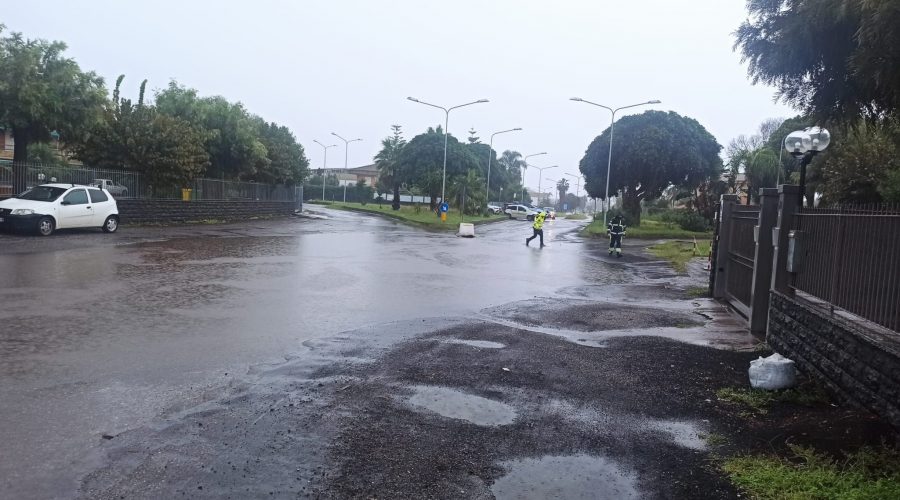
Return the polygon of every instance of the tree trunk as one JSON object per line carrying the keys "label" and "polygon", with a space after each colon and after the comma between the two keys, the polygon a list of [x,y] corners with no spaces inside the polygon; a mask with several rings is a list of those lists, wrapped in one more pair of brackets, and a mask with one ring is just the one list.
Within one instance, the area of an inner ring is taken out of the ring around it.
{"label": "tree trunk", "polygon": [[13,128],[14,147],[13,170],[13,188],[15,195],[26,190],[26,179],[28,155],[28,149],[29,139],[27,134],[24,130]]}
{"label": "tree trunk", "polygon": [[640,226],[641,214],[641,210],[640,197],[632,193],[634,192],[630,189],[623,193],[623,209],[627,217],[629,226]]}
{"label": "tree trunk", "polygon": [[400,210],[400,183],[395,183],[393,187],[393,193],[392,210]]}

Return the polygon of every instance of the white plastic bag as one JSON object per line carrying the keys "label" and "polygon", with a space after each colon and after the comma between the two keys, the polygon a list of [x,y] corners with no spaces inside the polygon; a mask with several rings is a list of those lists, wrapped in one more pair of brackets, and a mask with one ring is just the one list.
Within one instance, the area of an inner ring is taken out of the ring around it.
{"label": "white plastic bag", "polygon": [[795,362],[777,353],[765,358],[761,357],[756,360],[750,362],[749,375],[751,387],[768,390],[777,390],[790,388],[796,385],[796,367]]}

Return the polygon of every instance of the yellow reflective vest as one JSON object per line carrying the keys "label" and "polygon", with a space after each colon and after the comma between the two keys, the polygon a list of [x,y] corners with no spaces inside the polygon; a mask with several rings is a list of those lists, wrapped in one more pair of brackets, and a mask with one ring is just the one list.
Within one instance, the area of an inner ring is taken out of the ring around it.
{"label": "yellow reflective vest", "polygon": [[545,219],[545,215],[544,212],[540,212],[536,215],[535,215],[533,224],[533,228],[537,230],[541,230]]}

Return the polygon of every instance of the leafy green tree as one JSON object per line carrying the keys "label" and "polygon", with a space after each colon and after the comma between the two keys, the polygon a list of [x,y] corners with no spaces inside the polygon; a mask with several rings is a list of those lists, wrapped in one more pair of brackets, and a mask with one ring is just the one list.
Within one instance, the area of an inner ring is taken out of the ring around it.
{"label": "leafy green tree", "polygon": [[356,197],[362,205],[366,205],[368,201],[372,200],[374,193],[374,189],[366,184],[366,179],[359,179],[354,187]]}
{"label": "leafy green tree", "polygon": [[[673,112],[648,111],[641,114],[625,116],[616,123],[611,172],[609,182],[610,192],[622,191],[623,207],[633,225],[640,225],[641,201],[658,198],[669,185],[696,187],[710,178],[717,178],[722,175],[723,165],[719,153],[722,148],[711,134],[697,121]],[[580,163],[580,169],[586,178],[585,189],[593,197],[602,198],[605,194],[610,131],[608,127],[603,133],[592,141]]]}
{"label": "leafy green tree", "polygon": [[196,128],[205,132],[206,138],[206,150],[210,158],[210,166],[207,172],[209,176],[243,180],[254,179],[257,173],[265,171],[269,165],[268,151],[261,137],[261,132],[257,122],[240,103],[232,103],[220,96],[200,98],[196,90],[179,85],[176,81],[171,81],[168,87],[156,93],[156,105],[160,112],[167,114],[186,121]]}
{"label": "leafy green tree", "polygon": [[[441,194],[441,187],[443,175],[444,134],[441,127],[430,128],[424,133],[413,137],[400,152],[398,159],[402,174],[409,183],[417,187],[430,196],[432,209]],[[468,170],[479,170],[479,162],[468,148],[451,135],[448,139],[447,151],[447,185],[449,189],[455,177],[468,175]]]}
{"label": "leafy green tree", "polygon": [[264,166],[260,166],[254,176],[254,180],[262,182],[273,183],[292,184],[301,183],[309,173],[309,161],[305,155],[304,148],[296,140],[293,134],[287,127],[273,123],[268,123],[257,116],[257,123],[260,141],[265,148],[268,161]]}
{"label": "leafy green tree", "polygon": [[61,159],[56,146],[43,142],[37,142],[29,144],[28,151],[29,163],[38,164],[49,167],[56,167],[63,166],[65,162]]}
{"label": "leafy green tree", "polygon": [[108,104],[102,118],[86,131],[83,140],[73,148],[75,157],[87,163],[100,167],[131,170],[140,173],[144,182],[154,190],[184,186],[202,173],[208,164],[208,157],[204,148],[204,134],[185,121],[159,112],[151,105],[144,102],[146,80],[141,84],[139,98],[137,103],[119,97],[119,89],[124,76],[120,76],[117,81],[112,102]]}
{"label": "leafy green tree", "polygon": [[746,2],[750,17],[736,32],[735,49],[740,49],[743,60],[749,63],[749,73],[755,83],[760,82],[777,87],[779,99],[821,120],[846,120],[860,116],[877,117],[896,112],[900,107],[900,4],[895,0],[848,1],[844,0],[755,0]]}
{"label": "leafy green tree", "polygon": [[406,172],[401,167],[400,156],[406,142],[402,135],[402,127],[399,125],[392,125],[392,136],[387,137],[382,140],[382,148],[374,158],[376,167],[379,172],[379,182],[383,182],[385,186],[390,186],[393,193],[392,210],[400,210],[400,191],[402,184],[409,181],[403,176]]}
{"label": "leafy green tree", "polygon": [[[100,115],[106,96],[103,79],[92,72],[83,72],[74,60],[63,56],[67,45],[58,41],[50,42],[39,39],[25,39],[19,32],[0,37],[0,123],[10,128],[14,138],[14,152],[13,187],[16,192],[25,190],[25,164],[28,160],[29,145],[34,142],[45,142],[50,140],[51,131],[55,130],[76,143],[84,128],[89,127]],[[5,32],[6,27],[0,23],[0,36]]]}
{"label": "leafy green tree", "polygon": [[751,154],[746,165],[746,175],[748,186],[748,195],[747,202],[759,202],[759,190],[763,188],[769,188],[776,187],[779,170],[778,156],[770,149],[766,147],[762,147]]}
{"label": "leafy green tree", "polygon": [[[496,163],[501,167],[496,175],[492,170],[491,186],[502,187],[507,199],[512,199],[513,194],[522,193],[524,189],[522,183],[522,174],[525,168],[525,164],[522,154],[516,151],[506,150],[501,154]],[[524,201],[530,202],[530,195],[529,199]]]}
{"label": "leafy green tree", "polygon": [[832,203],[854,202],[859,203],[872,203],[897,200],[897,184],[900,168],[900,124],[895,120],[876,122],[861,119],[855,124],[834,131],[833,144],[821,156],[824,161],[820,170],[823,180],[823,196],[826,201]]}

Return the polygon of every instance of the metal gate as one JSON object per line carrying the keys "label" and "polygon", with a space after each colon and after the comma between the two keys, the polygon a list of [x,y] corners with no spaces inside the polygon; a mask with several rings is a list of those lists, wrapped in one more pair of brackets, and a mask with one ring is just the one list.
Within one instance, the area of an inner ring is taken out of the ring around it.
{"label": "metal gate", "polygon": [[750,312],[756,244],[754,232],[759,220],[760,206],[735,205],[732,210],[731,218],[722,222],[729,225],[727,230],[728,244],[725,296],[733,306],[747,317]]}

